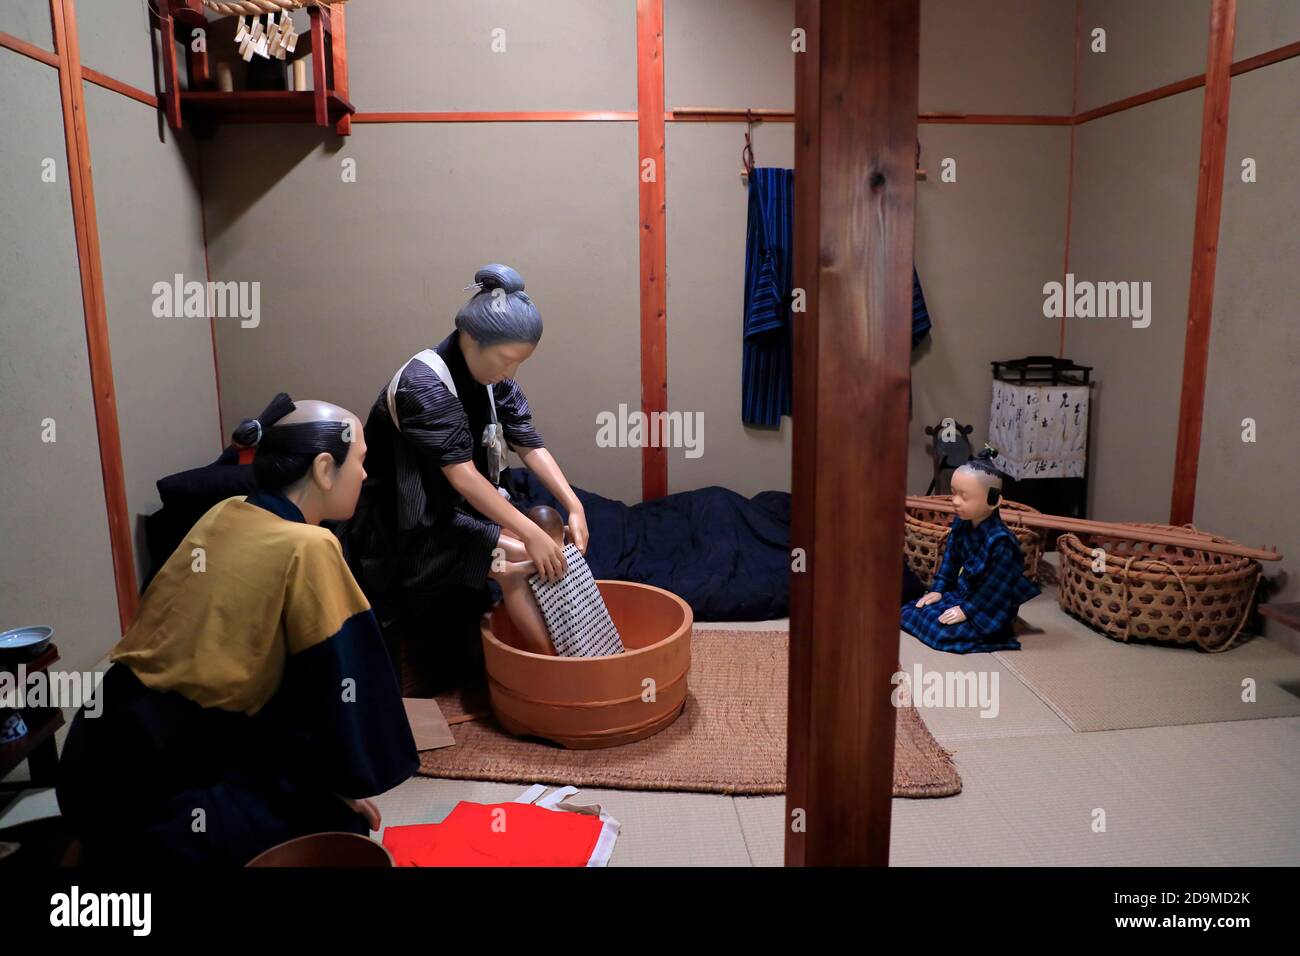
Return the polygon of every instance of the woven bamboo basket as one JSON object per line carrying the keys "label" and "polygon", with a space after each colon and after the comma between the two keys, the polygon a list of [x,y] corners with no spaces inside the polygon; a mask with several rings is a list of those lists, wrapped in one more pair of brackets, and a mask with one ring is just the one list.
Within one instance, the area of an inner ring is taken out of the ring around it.
{"label": "woven bamboo basket", "polygon": [[[1110,637],[1122,641],[1136,639],[1195,646],[1214,653],[1233,647],[1248,617],[1261,573],[1260,563],[1252,559],[1187,548],[1118,539],[1102,535],[1079,535],[1067,533],[1056,539],[1060,560],[1059,603],[1064,610]],[[1180,530],[1167,525],[1145,524],[1141,527]],[[1103,572],[1093,571],[1095,563],[1105,567]]]}
{"label": "woven bamboo basket", "polygon": [[[905,529],[904,552],[908,566],[928,586],[936,574],[955,514],[918,508],[907,508],[905,515]],[[1025,575],[1032,580],[1037,580],[1039,561],[1043,548],[1043,535],[1042,530],[1007,524],[1018,540],[1025,559]],[[1000,506],[1003,510],[1038,513],[1036,508],[1003,499]],[[925,498],[940,503],[951,504],[951,496],[942,495]]]}

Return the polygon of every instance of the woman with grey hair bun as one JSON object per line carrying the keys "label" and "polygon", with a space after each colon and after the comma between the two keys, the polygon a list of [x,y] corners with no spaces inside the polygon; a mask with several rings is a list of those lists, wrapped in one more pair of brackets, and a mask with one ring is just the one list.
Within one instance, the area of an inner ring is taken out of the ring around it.
{"label": "woman with grey hair bun", "polygon": [[542,319],[514,268],[492,263],[474,274],[473,295],[458,311],[454,331],[437,346],[418,353],[399,368],[372,406],[365,427],[368,475],[355,516],[342,533],[352,569],[379,615],[392,653],[401,648],[419,672],[402,674],[404,682],[428,693],[452,686],[481,666],[478,618],[492,606],[487,581],[496,580],[504,592],[527,586],[525,574],[497,570],[509,563],[530,562],[545,580],[558,580],[566,571],[562,547],[512,503],[501,483],[507,443],[567,511],[569,536],[585,553],[589,539],[583,507],[533,424],[526,396],[512,376],[534,351],[542,335]]}

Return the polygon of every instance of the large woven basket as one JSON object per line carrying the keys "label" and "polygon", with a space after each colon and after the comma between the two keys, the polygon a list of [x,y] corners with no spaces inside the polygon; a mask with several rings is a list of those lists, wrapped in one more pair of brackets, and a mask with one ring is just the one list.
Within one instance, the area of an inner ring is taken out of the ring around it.
{"label": "large woven basket", "polygon": [[[1200,550],[1091,535],[1062,534],[1056,541],[1060,559],[1059,603],[1064,610],[1115,640],[1138,639],[1197,646],[1207,651],[1223,651],[1233,646],[1249,615],[1262,568],[1256,560]],[[1149,528],[1180,530],[1167,525],[1145,524]]]}
{"label": "large woven basket", "polygon": [[[908,566],[928,586],[936,574],[955,514],[917,507],[907,507],[905,515],[905,530],[904,553]],[[1040,530],[1007,524],[1018,540],[1025,559],[1025,574],[1032,580],[1037,580],[1039,562],[1043,546],[1043,536]],[[1004,510],[1039,513],[1033,507],[1003,499],[1000,506]],[[924,500],[947,504],[951,503],[950,495],[928,496]]]}

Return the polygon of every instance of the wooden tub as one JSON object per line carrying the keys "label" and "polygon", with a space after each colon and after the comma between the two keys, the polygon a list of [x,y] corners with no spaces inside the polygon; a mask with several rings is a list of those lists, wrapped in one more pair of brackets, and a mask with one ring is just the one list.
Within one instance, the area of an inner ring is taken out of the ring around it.
{"label": "wooden tub", "polygon": [[320,832],[292,839],[266,850],[244,865],[255,868],[310,867],[353,867],[372,868],[393,867],[392,857],[383,846],[361,835],[343,832]]}
{"label": "wooden tub", "polygon": [[504,607],[499,606],[483,618],[481,632],[492,707],[500,724],[511,734],[544,738],[571,749],[592,749],[616,746],[649,737],[671,724],[680,714],[686,698],[693,614],[686,602],[666,590],[634,582],[596,581],[626,648],[624,654],[583,658],[552,657],[525,652],[511,645],[517,635]]}

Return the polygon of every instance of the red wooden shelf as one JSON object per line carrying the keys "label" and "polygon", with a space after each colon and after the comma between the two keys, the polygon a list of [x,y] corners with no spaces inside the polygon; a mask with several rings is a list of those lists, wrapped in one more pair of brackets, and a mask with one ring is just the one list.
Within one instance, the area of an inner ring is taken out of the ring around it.
{"label": "red wooden shelf", "polygon": [[[243,123],[309,123],[332,128],[341,136],[351,132],[351,117],[356,110],[348,98],[348,73],[344,10],[342,4],[316,4],[308,7],[310,33],[296,52],[299,57],[309,48],[312,66],[312,91],[252,90],[221,91],[213,89],[208,53],[192,51],[193,31],[214,26],[207,20],[201,0],[167,0],[167,16],[155,18],[162,38],[162,55],[165,90],[160,98],[171,128],[180,129],[187,116],[202,133],[218,122]],[[183,44],[192,89],[180,88],[177,44]]]}
{"label": "red wooden shelf", "polygon": [[[310,123],[315,121],[316,95],[311,91],[182,91],[180,100],[183,116],[198,115],[215,118],[225,122],[287,122]],[[355,112],[355,107],[345,98],[336,92],[329,92],[325,96],[330,125],[335,125],[338,120]]]}
{"label": "red wooden shelf", "polygon": [[52,664],[59,660],[57,646],[52,643],[47,645],[45,649],[30,660],[23,660],[15,656],[0,662],[0,672],[18,673],[17,669],[20,663],[24,668],[26,673],[30,674],[44,671]]}

